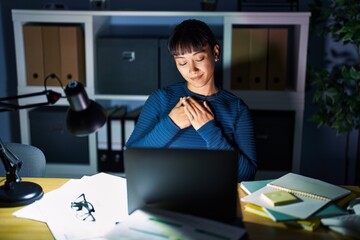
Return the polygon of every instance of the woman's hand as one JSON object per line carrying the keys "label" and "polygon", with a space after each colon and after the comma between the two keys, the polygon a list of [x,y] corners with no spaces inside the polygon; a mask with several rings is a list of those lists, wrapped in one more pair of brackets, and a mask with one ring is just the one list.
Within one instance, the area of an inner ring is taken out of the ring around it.
{"label": "woman's hand", "polygon": [[185,112],[183,102],[185,98],[180,98],[179,102],[176,105],[171,111],[169,114],[170,119],[181,129],[187,128],[187,127],[191,126],[191,123],[188,117]]}
{"label": "woman's hand", "polygon": [[184,107],[185,113],[194,129],[197,130],[205,124],[210,121],[214,119],[214,115],[207,103],[206,101],[202,101],[200,102],[190,97],[180,99]]}

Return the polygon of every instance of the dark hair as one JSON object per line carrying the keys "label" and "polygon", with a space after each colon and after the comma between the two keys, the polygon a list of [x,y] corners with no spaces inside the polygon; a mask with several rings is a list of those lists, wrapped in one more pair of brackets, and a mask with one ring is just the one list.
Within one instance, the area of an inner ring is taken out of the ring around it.
{"label": "dark hair", "polygon": [[213,33],[207,24],[199,20],[194,19],[190,19],[182,22],[176,26],[173,32],[170,36],[168,42],[168,50],[173,56],[188,53],[192,51],[197,51],[208,44],[212,50],[216,44],[218,44]]}

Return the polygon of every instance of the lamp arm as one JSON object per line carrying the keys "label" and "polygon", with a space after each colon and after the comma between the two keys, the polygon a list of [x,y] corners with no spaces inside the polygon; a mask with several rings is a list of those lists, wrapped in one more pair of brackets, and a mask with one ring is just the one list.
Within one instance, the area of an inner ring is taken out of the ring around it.
{"label": "lamp arm", "polygon": [[[17,110],[21,109],[30,108],[47,105],[56,103],[60,98],[61,94],[57,92],[50,90],[43,90],[45,91],[33,93],[14,96],[2,98],[0,98],[0,112]],[[42,96],[40,95],[45,95],[48,101],[44,102],[36,103],[32,104],[22,105],[13,104],[5,102],[3,101],[18,100],[16,99],[27,98],[37,96]]]}
{"label": "lamp arm", "polygon": [[10,189],[12,188],[13,183],[22,181],[21,180],[21,178],[18,174],[19,169],[20,170],[22,165],[22,161],[17,158],[3,143],[0,138],[0,158],[6,172],[6,177],[5,188]]}

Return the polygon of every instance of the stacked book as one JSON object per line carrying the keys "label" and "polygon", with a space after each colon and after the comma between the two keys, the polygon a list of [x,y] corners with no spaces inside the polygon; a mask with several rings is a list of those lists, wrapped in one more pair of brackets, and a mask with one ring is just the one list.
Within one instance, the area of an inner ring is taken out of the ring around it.
{"label": "stacked book", "polygon": [[270,180],[247,181],[241,182],[240,186],[248,195],[242,198],[241,201],[244,202],[244,211],[252,213],[270,219],[276,222],[283,222],[288,225],[299,227],[307,231],[314,231],[320,224],[320,218],[348,214],[342,207],[355,196],[347,189],[325,182],[293,173],[289,173],[279,178]]}

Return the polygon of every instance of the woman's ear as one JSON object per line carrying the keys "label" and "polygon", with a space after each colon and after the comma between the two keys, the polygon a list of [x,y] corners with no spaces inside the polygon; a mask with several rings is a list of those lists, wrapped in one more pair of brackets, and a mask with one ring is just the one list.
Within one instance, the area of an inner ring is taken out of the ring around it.
{"label": "woman's ear", "polygon": [[220,56],[220,47],[217,43],[214,47],[213,51],[215,62],[217,62],[219,60]]}

